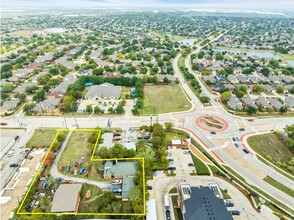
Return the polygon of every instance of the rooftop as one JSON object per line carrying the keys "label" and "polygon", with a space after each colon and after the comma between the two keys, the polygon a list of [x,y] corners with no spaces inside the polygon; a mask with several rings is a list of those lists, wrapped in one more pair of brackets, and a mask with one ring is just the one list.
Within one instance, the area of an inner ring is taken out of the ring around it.
{"label": "rooftop", "polygon": [[59,186],[54,195],[51,210],[51,212],[76,212],[79,201],[79,193],[82,187],[82,184],[63,184]]}

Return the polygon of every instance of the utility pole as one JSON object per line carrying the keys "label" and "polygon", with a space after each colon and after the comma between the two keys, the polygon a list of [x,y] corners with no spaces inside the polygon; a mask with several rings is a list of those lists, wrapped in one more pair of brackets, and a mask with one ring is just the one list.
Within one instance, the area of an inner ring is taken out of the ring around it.
{"label": "utility pole", "polygon": [[20,128],[21,128],[21,124],[17,116],[16,117],[16,118],[18,122]]}
{"label": "utility pole", "polygon": [[67,130],[67,125],[65,117],[63,116],[65,127]]}
{"label": "utility pole", "polygon": [[150,126],[152,127],[152,114],[151,116],[150,120],[151,118],[151,122]]}
{"label": "utility pole", "polygon": [[79,126],[77,122],[77,121],[76,117],[75,119],[77,130],[79,127]]}

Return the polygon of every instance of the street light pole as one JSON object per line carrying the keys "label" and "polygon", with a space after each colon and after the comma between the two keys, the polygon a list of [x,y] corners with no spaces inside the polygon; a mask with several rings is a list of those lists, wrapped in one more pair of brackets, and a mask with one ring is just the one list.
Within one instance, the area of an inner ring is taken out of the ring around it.
{"label": "street light pole", "polygon": [[66,130],[67,129],[67,125],[65,117],[63,117],[65,126]]}
{"label": "street light pole", "polygon": [[152,126],[152,114],[151,117],[151,122],[150,126]]}
{"label": "street light pole", "polygon": [[17,116],[16,118],[17,120],[20,128],[21,128],[21,124]]}

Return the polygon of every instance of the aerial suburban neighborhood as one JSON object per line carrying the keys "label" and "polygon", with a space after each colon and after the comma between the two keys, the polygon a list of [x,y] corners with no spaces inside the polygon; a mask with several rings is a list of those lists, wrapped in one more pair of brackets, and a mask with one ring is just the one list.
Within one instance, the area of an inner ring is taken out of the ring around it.
{"label": "aerial suburban neighborhood", "polygon": [[[218,5],[207,0],[195,5],[207,3],[209,8],[195,9],[188,7],[189,2],[171,1],[168,6],[156,0],[150,8],[128,2],[124,7],[105,7],[113,1],[86,1],[90,7],[73,7],[83,2],[78,0],[70,7],[61,7],[69,1],[51,2],[47,0],[22,7],[20,0],[6,1],[1,11],[0,91],[1,95],[1,174],[0,205],[1,219],[74,219],[219,220],[242,219],[257,220],[294,219],[294,26],[294,11],[278,11],[280,6],[270,0],[268,4],[275,10],[239,10],[238,5],[232,4],[236,9],[224,9],[228,3],[223,0]],[[285,7],[294,5],[289,0],[285,0]],[[255,5],[241,0],[240,5]]]}

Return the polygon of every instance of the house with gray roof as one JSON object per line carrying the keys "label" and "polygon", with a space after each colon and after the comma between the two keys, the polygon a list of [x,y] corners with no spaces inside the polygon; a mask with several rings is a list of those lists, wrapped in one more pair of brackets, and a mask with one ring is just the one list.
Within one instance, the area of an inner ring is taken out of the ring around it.
{"label": "house with gray roof", "polygon": [[241,100],[246,108],[248,108],[250,106],[254,107],[254,108],[258,109],[258,107],[252,100],[249,96],[246,96],[241,99]]}
{"label": "house with gray roof", "polygon": [[243,109],[243,105],[241,101],[234,95],[228,100],[227,104],[229,108],[236,109]]}
{"label": "house with gray roof", "polygon": [[174,75],[166,75],[158,74],[157,77],[159,82],[164,82],[164,80],[165,78],[170,81],[173,82],[175,82],[176,79]]}
{"label": "house with gray roof", "polygon": [[282,80],[278,77],[273,75],[272,75],[268,77],[270,81],[274,83],[275,84],[280,84]]}
{"label": "house with gray roof", "polygon": [[235,75],[230,74],[230,75],[227,76],[227,79],[230,83],[235,84],[239,83],[239,81]]}
{"label": "house with gray roof", "polygon": [[13,111],[17,106],[20,101],[21,100],[16,99],[15,100],[11,100],[5,101],[1,107],[1,114],[4,114],[6,112]]}
{"label": "house with gray roof", "polygon": [[51,212],[77,212],[78,210],[80,199],[80,192],[83,184],[77,183],[73,184],[61,184],[58,188],[54,194],[54,195],[51,208]]}
{"label": "house with gray roof", "polygon": [[274,90],[272,86],[267,84],[264,84],[263,86],[266,91],[266,92],[270,93],[274,91],[272,90]]}
{"label": "house with gray roof", "polygon": [[256,98],[256,103],[258,106],[261,105],[263,106],[263,109],[269,109],[271,106],[267,98],[262,96],[259,96],[257,100]]}
{"label": "house with gray roof", "polygon": [[91,86],[89,90],[85,96],[85,99],[100,100],[116,99],[120,99],[121,97],[122,86],[116,86],[112,84],[108,83],[103,83],[103,84],[92,86]]}
{"label": "house with gray roof", "polygon": [[23,68],[25,69],[19,69],[13,72],[13,76],[20,77],[26,77],[32,73],[33,71],[33,69]]}
{"label": "house with gray roof", "polygon": [[286,107],[290,110],[294,110],[294,97],[290,96],[287,96],[285,99],[284,103]]}
{"label": "house with gray roof", "polygon": [[286,84],[292,84],[294,81],[293,77],[281,75],[278,77]]}
{"label": "house with gray roof", "polygon": [[212,76],[205,76],[205,75],[202,77],[205,82],[208,81],[212,82],[213,83],[217,82],[216,81],[216,79]]}
{"label": "house with gray roof", "polygon": [[280,101],[277,100],[279,99],[273,98],[269,99],[270,104],[278,111],[279,111],[280,108],[284,106]]}
{"label": "house with gray roof", "polygon": [[33,109],[34,111],[45,112],[52,112],[57,108],[59,104],[61,99],[59,98],[53,98],[51,99],[47,99],[43,101],[42,101],[36,105]]}
{"label": "house with gray roof", "polygon": [[25,83],[21,85],[20,85],[11,92],[16,93],[25,93],[26,88],[38,85],[35,83]]}
{"label": "house with gray roof", "polygon": [[240,82],[241,83],[248,83],[248,81],[246,77],[242,75],[238,75],[236,76],[237,78]]}
{"label": "house with gray roof", "polygon": [[251,75],[247,77],[248,81],[253,84],[257,84],[260,80],[258,77]]}
{"label": "house with gray roof", "polygon": [[124,162],[120,161],[115,162],[113,161],[106,161],[104,166],[104,170],[103,177],[106,179],[114,178],[123,180],[122,181],[122,201],[128,201],[129,199],[130,193],[132,189],[133,189],[135,185],[134,178],[138,169],[138,165],[137,162],[133,162],[127,161]]}

